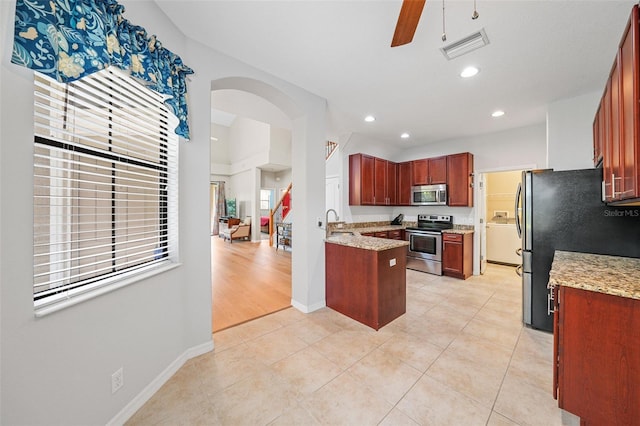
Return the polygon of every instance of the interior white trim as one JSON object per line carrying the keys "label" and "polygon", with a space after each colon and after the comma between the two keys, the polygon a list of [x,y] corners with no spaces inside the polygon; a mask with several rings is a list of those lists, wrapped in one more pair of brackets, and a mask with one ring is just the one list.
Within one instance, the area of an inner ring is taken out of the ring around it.
{"label": "interior white trim", "polygon": [[292,299],[291,301],[291,305],[295,308],[304,313],[310,313],[320,309],[326,307],[326,301],[320,302],[313,305],[304,305]]}
{"label": "interior white trim", "polygon": [[214,350],[214,342],[211,340],[188,349],[184,352],[170,364],[136,396],[117,414],[107,423],[107,426],[118,426],[122,425],[134,415],[168,380],[190,359]]}

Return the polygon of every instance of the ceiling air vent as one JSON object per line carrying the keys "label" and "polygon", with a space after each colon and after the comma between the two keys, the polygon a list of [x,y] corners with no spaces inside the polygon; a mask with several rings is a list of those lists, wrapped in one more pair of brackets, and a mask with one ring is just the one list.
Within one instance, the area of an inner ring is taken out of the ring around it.
{"label": "ceiling air vent", "polygon": [[489,44],[489,41],[485,32],[484,28],[479,31],[468,36],[462,39],[452,43],[440,49],[448,60],[458,57]]}

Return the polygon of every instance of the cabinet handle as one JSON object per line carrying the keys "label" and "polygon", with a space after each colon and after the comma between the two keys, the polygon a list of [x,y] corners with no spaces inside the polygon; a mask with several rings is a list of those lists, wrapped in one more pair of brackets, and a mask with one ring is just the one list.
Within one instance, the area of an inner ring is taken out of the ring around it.
{"label": "cabinet handle", "polygon": [[616,196],[621,194],[624,193],[620,191],[618,192],[615,191],[615,182],[616,180],[620,180],[623,178],[619,177],[615,177],[615,175],[616,174],[612,173],[612,199],[616,197]]}

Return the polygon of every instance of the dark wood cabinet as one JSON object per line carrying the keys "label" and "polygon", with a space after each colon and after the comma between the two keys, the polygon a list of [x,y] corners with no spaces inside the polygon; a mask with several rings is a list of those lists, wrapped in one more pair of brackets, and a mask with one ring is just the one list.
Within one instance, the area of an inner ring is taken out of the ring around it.
{"label": "dark wood cabinet", "polygon": [[473,233],[460,234],[443,232],[442,237],[443,248],[442,255],[442,267],[443,275],[450,276],[458,278],[465,279],[472,275],[473,265]]}
{"label": "dark wood cabinet", "polygon": [[375,175],[374,171],[375,163],[375,157],[363,154],[353,154],[349,156],[349,205],[374,205],[375,201],[374,194],[374,189]]}
{"label": "dark wood cabinet", "polygon": [[626,425],[637,424],[640,414],[640,349],[640,300],[611,295],[569,287],[554,287],[555,300],[554,325],[554,395],[557,399],[559,407],[580,417],[582,425]]}
{"label": "dark wood cabinet", "polygon": [[364,154],[352,154],[349,158],[349,205],[397,205],[397,164],[393,162]]}
{"label": "dark wood cabinet", "polygon": [[388,235],[387,238],[397,240],[404,240],[404,230],[398,229],[399,230],[394,230],[388,231]]}
{"label": "dark wood cabinet", "polygon": [[398,175],[398,164],[387,160],[386,171],[386,205],[397,205],[398,203],[397,195]]}
{"label": "dark wood cabinet", "polygon": [[473,207],[473,155],[467,152],[447,156],[447,174],[448,196],[448,205],[460,207]]}
{"label": "dark wood cabinet", "polygon": [[593,125],[594,145],[594,164],[602,163],[605,201],[612,203],[640,205],[640,97],[640,26],[638,5],[634,5],[629,20],[625,29],[598,109],[595,116]]}
{"label": "dark wood cabinet", "polygon": [[638,144],[640,111],[639,103],[640,99],[639,87],[640,41],[638,6],[636,5],[632,10],[630,21],[626,28],[618,54],[619,58],[618,63],[620,79],[620,136],[620,200],[640,197],[638,189],[640,185],[640,176],[638,168],[640,167],[640,148]]}
{"label": "dark wood cabinet", "polygon": [[398,169],[397,192],[397,204],[400,205],[407,206],[411,205],[411,197],[412,175],[412,162],[404,162],[397,165]]}
{"label": "dark wood cabinet", "polygon": [[412,185],[443,184],[447,183],[447,159],[446,155],[441,157],[437,157],[415,160],[412,163]]}
{"label": "dark wood cabinet", "polygon": [[440,157],[430,158],[398,163],[360,153],[349,155],[349,205],[410,206],[412,200],[411,189],[412,185],[431,184],[448,184],[448,205],[456,207],[473,207],[473,155],[469,153],[463,153]]}
{"label": "dark wood cabinet", "polygon": [[374,205],[395,205],[397,200],[396,201],[397,167],[396,163],[386,160],[374,157]]}
{"label": "dark wood cabinet", "polygon": [[338,244],[325,243],[326,303],[328,307],[377,330],[406,312],[406,246],[379,251],[362,249]]}

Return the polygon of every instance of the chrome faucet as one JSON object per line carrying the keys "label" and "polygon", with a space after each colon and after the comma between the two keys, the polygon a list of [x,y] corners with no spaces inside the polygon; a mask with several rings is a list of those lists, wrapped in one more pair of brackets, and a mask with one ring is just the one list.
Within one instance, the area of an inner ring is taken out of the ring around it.
{"label": "chrome faucet", "polygon": [[329,212],[333,212],[335,216],[335,220],[336,222],[339,221],[339,217],[337,213],[334,209],[329,209],[326,211],[325,218],[325,228],[326,236],[324,237],[328,238],[329,236],[329,231],[328,220]]}

